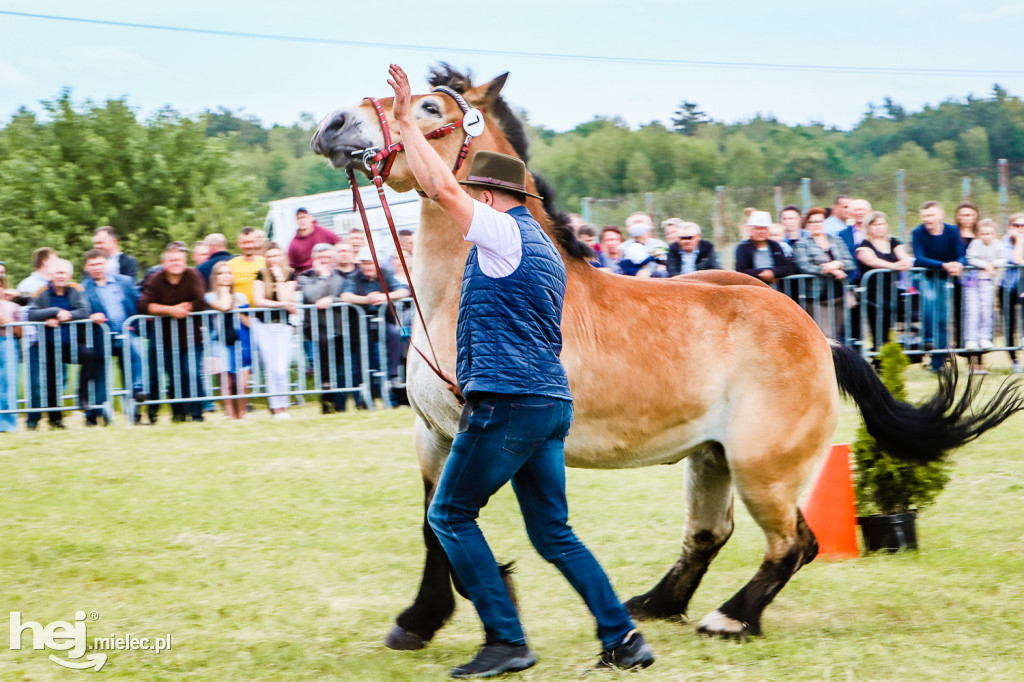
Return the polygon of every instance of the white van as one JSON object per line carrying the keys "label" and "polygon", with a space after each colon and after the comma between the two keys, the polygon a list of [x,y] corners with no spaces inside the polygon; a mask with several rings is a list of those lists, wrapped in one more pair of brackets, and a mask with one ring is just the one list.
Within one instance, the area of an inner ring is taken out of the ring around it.
{"label": "white van", "polygon": [[[267,237],[287,251],[289,245],[297,230],[296,211],[301,208],[305,209],[324,227],[333,231],[340,236],[346,235],[353,229],[363,230],[363,224],[358,211],[354,211],[352,191],[348,189],[299,197],[291,197],[269,202],[270,207],[264,226]],[[386,218],[375,186],[360,187],[360,194],[366,210],[374,244],[380,254],[384,255],[393,253],[395,249]],[[421,198],[413,191],[397,193],[385,185],[385,195],[397,230],[408,229],[416,232],[419,223]]]}

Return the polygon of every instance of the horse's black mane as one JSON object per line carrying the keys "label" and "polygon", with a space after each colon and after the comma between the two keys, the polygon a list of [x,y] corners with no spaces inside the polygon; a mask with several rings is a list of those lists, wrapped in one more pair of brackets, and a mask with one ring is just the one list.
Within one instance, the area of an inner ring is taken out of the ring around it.
{"label": "horse's black mane", "polygon": [[[531,171],[535,181],[537,191],[543,198],[543,206],[550,219],[550,225],[552,236],[568,255],[580,259],[591,259],[594,255],[593,250],[577,238],[569,222],[568,215],[555,207],[555,191],[548,181],[540,175]],[[522,122],[500,95],[491,105],[490,114],[498,123],[503,133],[519,157],[528,164],[529,160],[528,139]],[[444,61],[431,69],[428,81],[431,87],[447,86],[460,93],[464,93],[473,87],[471,72],[461,73]]]}

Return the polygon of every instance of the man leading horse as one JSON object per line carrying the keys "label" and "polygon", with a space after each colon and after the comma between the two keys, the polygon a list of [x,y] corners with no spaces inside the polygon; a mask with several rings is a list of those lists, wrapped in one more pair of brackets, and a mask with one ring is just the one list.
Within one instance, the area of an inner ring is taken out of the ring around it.
{"label": "man leading horse", "polygon": [[562,308],[567,274],[560,254],[524,204],[527,192],[525,164],[517,158],[493,152],[478,152],[467,177],[461,184],[421,132],[412,111],[409,81],[401,67],[391,64],[389,83],[394,90],[393,113],[401,133],[409,166],[423,192],[461,229],[464,239],[473,245],[465,264],[457,325],[457,386],[466,399],[456,436],[426,516],[484,624],[486,640],[473,660],[450,671],[455,678],[488,677],[526,669],[535,664],[512,599],[476,519],[482,506],[510,480],[517,497],[530,539],[537,551],[563,573],[594,615],[603,650],[597,666],[627,669],[649,666],[655,659],[597,561],[569,527],[565,484],[564,441],[572,423],[573,407],[566,373],[560,361]]}

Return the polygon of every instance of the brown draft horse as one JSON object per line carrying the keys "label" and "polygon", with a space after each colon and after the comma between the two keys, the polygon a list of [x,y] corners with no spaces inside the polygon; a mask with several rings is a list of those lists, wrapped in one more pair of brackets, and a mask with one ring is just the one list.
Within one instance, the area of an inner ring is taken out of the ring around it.
{"label": "brown draft horse", "polygon": [[[928,403],[916,407],[894,400],[864,360],[852,350],[829,342],[793,300],[739,273],[712,273],[690,280],[646,280],[608,274],[589,265],[587,251],[552,205],[550,188],[538,178],[528,178],[528,189],[548,198],[526,204],[563,255],[568,276],[562,323],[563,356],[575,401],[575,422],[564,449],[568,466],[611,469],[685,462],[686,518],[681,556],[656,586],[626,603],[637,618],[679,618],[710,564],[733,530],[733,488],[767,537],[763,561],[753,578],[726,602],[699,622],[700,633],[739,637],[761,633],[761,614],[795,572],[817,554],[817,542],[797,509],[798,496],[831,442],[842,391],[856,400],[874,437],[892,455],[919,461],[932,460],[980,435],[1024,407],[1017,385],[1004,387],[981,409],[971,408],[976,386],[957,398],[955,369],[940,379],[938,392]],[[470,245],[430,199],[424,201],[413,266],[413,281],[441,369],[454,376],[456,360],[456,325],[462,271]],[[443,383],[414,352],[409,354],[408,395],[416,413],[415,444],[428,504],[457,429],[459,407]],[[454,612],[453,576],[438,541],[423,523],[427,552],[421,586],[413,604],[401,614],[385,643],[396,650],[424,647]],[[451,87],[485,115],[486,130],[472,142],[470,157],[457,174],[464,178],[476,150],[488,149],[528,159],[523,127],[499,94],[506,76],[477,87],[445,64],[431,72],[430,85]],[[381,121],[373,105],[366,101],[326,116],[313,137],[312,148],[338,168],[361,167],[360,154],[385,147]],[[451,94],[435,91],[412,98],[414,114],[425,134],[463,118],[463,111]],[[386,182],[398,191],[419,189],[404,157],[398,152]],[[464,136],[457,131],[431,142],[454,169]],[[389,98],[380,100],[391,134],[397,138]],[[422,329],[415,330],[415,343],[426,349]]]}

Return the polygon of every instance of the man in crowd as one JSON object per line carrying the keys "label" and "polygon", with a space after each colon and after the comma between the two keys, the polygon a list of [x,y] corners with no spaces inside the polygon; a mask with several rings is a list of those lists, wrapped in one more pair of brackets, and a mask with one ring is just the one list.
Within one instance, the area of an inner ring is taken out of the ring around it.
{"label": "man in crowd", "polygon": [[415,243],[415,233],[409,229],[403,229],[398,231],[400,247],[410,268],[412,267],[411,259],[412,259]]}
{"label": "man in crowd", "polygon": [[351,246],[341,242],[337,247],[321,242],[313,247],[311,268],[297,276],[298,288],[302,295],[304,304],[316,306],[305,311],[304,322],[304,337],[318,348],[318,358],[315,365],[321,390],[321,409],[324,414],[334,411],[344,411],[347,399],[346,394],[337,392],[338,388],[352,388],[359,384],[357,367],[352,368],[351,372],[346,372],[345,342],[358,335],[358,325],[349,327],[351,333],[345,334],[345,325],[353,323],[343,309],[335,304],[340,303],[347,276],[353,276],[358,270],[351,262],[349,275],[344,274],[335,266],[337,248],[346,250],[345,259],[351,260]]}
{"label": "man in crowd", "polygon": [[338,244],[339,238],[335,233],[321,226],[305,208],[299,208],[296,212],[297,231],[288,248],[288,258],[290,267],[298,273],[311,269],[313,248],[318,244],[323,243],[331,245]]}
{"label": "man in crowd", "polygon": [[366,247],[366,237],[363,228],[353,228],[349,233],[347,239],[348,242],[352,247],[354,253],[358,254],[365,245]]}
{"label": "man in crowd", "polygon": [[702,270],[715,269],[719,267],[712,243],[702,239],[700,227],[696,223],[680,221],[675,231],[676,237],[674,242],[670,246],[667,258],[667,268],[669,276],[674,276]]}
{"label": "man in crowd", "polygon": [[[200,320],[189,315],[206,309],[205,294],[207,288],[198,270],[187,267],[187,250],[184,244],[170,244],[162,256],[162,269],[147,278],[143,285],[138,304],[139,313],[160,316],[155,322],[155,332],[150,341],[150,347],[159,350],[151,356],[150,377],[150,393],[155,399],[161,396],[153,389],[160,374],[166,374],[171,398],[195,400],[171,403],[173,422],[183,422],[190,416],[193,421],[203,421],[202,406],[204,391],[201,368],[202,358],[202,333]],[[158,406],[148,407],[150,422],[155,423]]]}
{"label": "man in crowd", "polygon": [[[102,371],[102,363],[98,362],[93,347],[102,341],[97,334],[89,335],[86,327],[79,325],[73,328],[67,323],[88,319],[89,308],[80,286],[72,282],[73,266],[68,260],[57,259],[52,266],[52,280],[36,292],[28,312],[28,321],[45,323],[45,330],[29,348],[29,371],[38,383],[34,383],[30,403],[33,408],[56,408],[61,406],[64,381],[64,369],[66,364],[81,364],[78,386],[79,405],[89,415],[94,407],[103,402],[105,396],[90,395],[90,385],[94,385],[98,373]],[[62,411],[51,409],[48,413],[50,428],[63,429]],[[28,413],[27,426],[31,431],[37,428],[42,412]],[[34,390],[37,385],[45,386],[45,403],[42,390]],[[91,416],[91,426],[96,424],[95,416]]]}
{"label": "man in crowd", "polygon": [[[368,318],[369,356],[371,397],[383,397],[382,385],[385,378],[380,376],[380,329],[372,320],[378,315],[381,305],[386,303],[389,297],[392,301],[409,296],[409,289],[398,282],[393,273],[383,270],[384,282],[388,291],[386,295],[368,247],[364,246],[357,256],[358,271],[346,280],[341,297],[341,301],[362,306]],[[387,369],[389,378],[398,377],[398,364],[402,354],[400,330],[389,309],[385,314],[385,340],[389,365]],[[353,367],[359,367],[360,348],[358,343],[352,343]],[[361,385],[366,379],[360,375],[356,379]],[[373,381],[375,374],[379,379]]]}
{"label": "man in crowd", "polygon": [[769,228],[772,223],[770,214],[764,211],[753,211],[747,222],[750,229],[750,238],[742,242],[736,247],[735,264],[736,270],[758,278],[767,283],[771,284],[794,273],[795,267],[791,259],[786,257],[781,246],[769,238]]}
{"label": "man in crowd", "polygon": [[931,371],[939,371],[946,360],[945,354],[941,351],[947,347],[947,304],[946,285],[949,278],[956,278],[960,276],[966,263],[966,251],[956,226],[944,223],[944,211],[937,201],[926,201],[920,207],[921,224],[914,228],[911,237],[916,267],[929,269],[915,278],[922,300],[924,330],[922,336],[926,348],[932,346],[937,352],[931,354]]}
{"label": "man in crowd", "polygon": [[[856,199],[849,201],[848,219],[853,222],[837,234],[844,242],[850,254],[854,254],[866,237],[862,224],[864,219],[872,210],[871,203],[864,199]],[[856,268],[849,276],[849,283],[854,285],[858,283],[860,278],[860,270]]]}
{"label": "man in crowd", "polygon": [[134,283],[138,278],[138,263],[135,258],[126,254],[121,251],[117,234],[112,226],[103,226],[94,231],[92,240],[94,248],[104,254],[107,259],[107,272],[112,275],[119,274],[131,278]]}
{"label": "man in crowd", "polygon": [[23,294],[32,297],[43,287],[49,284],[52,274],[52,267],[58,258],[57,252],[53,249],[48,247],[41,247],[33,250],[33,272],[18,284],[17,290]]}
{"label": "man in crowd", "polygon": [[484,625],[487,639],[473,660],[450,671],[453,678],[486,677],[527,669],[535,663],[513,603],[476,520],[483,504],[512,479],[529,535],[539,553],[561,570],[595,615],[604,651],[598,665],[618,668],[646,667],[655,660],[597,561],[568,527],[563,445],[572,420],[572,399],[565,370],[560,363],[562,302],[567,276],[559,253],[524,204],[527,192],[525,164],[514,157],[483,151],[475,153],[463,188],[423,135],[412,112],[409,84],[404,70],[392,64],[390,83],[395,91],[393,114],[405,145],[406,159],[423,192],[442,209],[472,246],[465,266],[459,312],[457,380],[467,405],[426,516]]}
{"label": "man in crowd", "polygon": [[197,241],[192,248],[192,255],[193,267],[197,267],[207,261],[211,254],[210,246],[204,241]]}
{"label": "man in crowd", "polygon": [[[141,339],[129,329],[124,327],[124,322],[137,313],[138,292],[131,277],[117,274],[111,275],[106,268],[107,262],[103,252],[95,248],[85,254],[85,277],[82,282],[83,291],[91,312],[89,318],[96,323],[105,323],[112,334],[111,353],[120,360],[123,385],[132,387],[134,401],[145,401],[147,396],[143,389],[142,346]],[[100,372],[95,394],[105,396],[107,390],[105,372]],[[126,374],[125,351],[130,354],[131,377]],[[137,410],[134,419],[139,423],[139,415]],[[94,423],[98,414],[91,417]],[[103,349],[101,344],[97,349]]]}
{"label": "man in crowd", "polygon": [[240,232],[236,243],[242,255],[229,260],[228,264],[234,277],[234,292],[245,294],[250,306],[253,306],[253,284],[258,273],[265,269],[265,260],[260,253],[262,240],[256,229],[252,227],[244,227]]}
{"label": "man in crowd", "polygon": [[618,227],[609,225],[603,228],[600,241],[601,251],[599,255],[600,265],[597,267],[603,267],[616,274],[622,274],[620,263],[623,257],[622,244],[623,240],[622,235]]}
{"label": "man in crowd", "polygon": [[848,226],[846,222],[850,216],[850,198],[845,195],[839,195],[836,198],[829,217],[825,220],[824,227],[827,234],[832,235],[837,235]]}
{"label": "man in crowd", "polygon": [[204,240],[209,247],[210,254],[204,262],[198,265],[196,269],[203,279],[204,284],[208,289],[210,276],[213,268],[217,263],[234,258],[234,256],[227,250],[228,246],[227,238],[221,233],[211,233]]}
{"label": "man in crowd", "polygon": [[631,238],[623,245],[624,249],[634,242],[642,244],[650,256],[657,258],[663,258],[669,249],[667,243],[653,236],[654,225],[649,215],[641,212],[637,212],[630,215],[626,220],[626,230]]}

